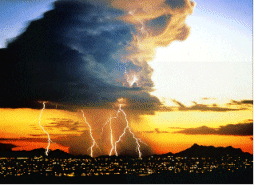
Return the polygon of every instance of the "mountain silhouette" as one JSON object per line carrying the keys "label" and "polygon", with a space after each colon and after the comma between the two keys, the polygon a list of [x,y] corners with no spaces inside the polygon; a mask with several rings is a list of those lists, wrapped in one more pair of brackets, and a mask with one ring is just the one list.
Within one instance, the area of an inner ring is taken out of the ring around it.
{"label": "mountain silhouette", "polygon": [[[9,151],[11,150],[5,151],[1,151],[0,149],[0,156],[5,157],[32,157],[37,156],[37,157],[41,156],[45,156],[45,149],[43,148],[40,148],[29,151],[24,151],[26,150],[20,151]],[[57,149],[53,151],[49,151],[49,152],[48,156],[54,158],[52,157],[61,158],[68,158],[72,156],[72,155],[61,150]]]}
{"label": "mountain silhouette", "polygon": [[194,144],[194,145],[187,149],[178,153],[174,154],[174,156],[185,157],[209,157],[226,156],[228,155],[233,156],[242,156],[251,155],[251,154],[243,152],[240,148],[233,148],[232,146],[224,147],[205,146]]}
{"label": "mountain silhouette", "polygon": [[0,152],[8,152],[12,151],[12,148],[17,147],[15,145],[11,144],[0,143]]}
{"label": "mountain silhouette", "polygon": [[[244,152],[239,148],[233,148],[232,146],[224,147],[204,146],[196,144],[194,144],[189,148],[178,153],[174,154],[170,152],[165,154],[160,155],[158,154],[152,155],[155,156],[160,156],[191,157],[209,157],[228,156],[226,155],[235,156],[241,156],[252,157],[253,155],[249,153],[245,152]],[[45,156],[45,150],[44,148],[40,148],[29,151],[11,151],[11,148],[15,147],[13,146],[15,145],[8,145],[4,144],[6,145],[0,145],[0,156],[5,157],[24,157]],[[53,151],[50,150],[48,156],[48,157],[57,158],[63,158],[78,157],[89,158],[91,157],[87,155],[83,155],[75,156],[58,149],[57,149]],[[102,157],[109,157],[107,156],[99,156]],[[113,157],[117,157],[115,156],[110,156]],[[123,157],[125,156],[120,156]]]}

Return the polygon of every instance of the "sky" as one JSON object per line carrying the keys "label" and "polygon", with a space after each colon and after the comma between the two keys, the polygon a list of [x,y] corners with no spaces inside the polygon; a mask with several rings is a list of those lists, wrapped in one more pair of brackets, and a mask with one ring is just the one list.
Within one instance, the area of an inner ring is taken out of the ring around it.
{"label": "sky", "polygon": [[[207,146],[231,146],[241,149],[245,152],[253,153],[253,128],[252,55],[253,9],[252,1],[215,1],[211,2],[180,0],[176,1],[162,0],[156,2],[148,0],[128,1],[119,0],[113,1],[75,1],[63,0],[59,1],[39,0],[31,1],[21,0],[9,1],[5,0],[0,2],[3,15],[0,20],[0,55],[2,59],[1,76],[6,81],[2,86],[2,95],[0,99],[1,142],[15,145],[14,150],[28,150],[47,147],[47,134],[40,128],[40,123],[51,136],[50,150],[60,149],[75,154],[90,154],[94,139],[97,144],[92,148],[95,156],[106,154],[125,154],[138,155],[137,142],[140,142],[140,151],[143,155],[182,151],[195,143]],[[42,110],[44,101],[46,108]],[[126,135],[120,135],[126,130]]]}

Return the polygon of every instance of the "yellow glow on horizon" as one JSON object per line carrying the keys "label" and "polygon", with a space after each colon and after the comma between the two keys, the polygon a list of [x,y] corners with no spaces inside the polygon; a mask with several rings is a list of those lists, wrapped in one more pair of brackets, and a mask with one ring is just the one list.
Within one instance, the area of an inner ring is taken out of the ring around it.
{"label": "yellow glow on horizon", "polygon": [[[241,123],[245,120],[249,119],[253,119],[252,110],[243,110],[239,111],[217,112],[208,111],[204,112],[196,111],[183,111],[157,112],[153,115],[142,115],[136,120],[136,111],[127,111],[127,116],[130,123],[130,127],[137,137],[141,139],[151,146],[156,153],[178,152],[189,147],[195,143],[206,146],[210,145],[217,146],[232,146],[236,148],[240,148],[244,151],[251,152],[253,144],[249,136],[232,136],[210,135],[190,135],[175,133],[171,133],[180,130],[175,127],[186,128],[194,128],[202,126],[217,128],[224,125]],[[46,135],[40,128],[38,124],[38,118],[41,110],[29,109],[1,109],[0,114],[0,122],[2,126],[0,132],[2,138],[7,138],[21,139],[21,140],[8,141],[7,143],[17,144],[20,149],[36,148],[36,142],[32,138],[38,138],[38,147],[46,147]],[[48,126],[52,126],[52,118],[69,120],[80,122],[84,126],[85,125],[80,112],[70,112],[66,110],[45,109],[42,116],[42,124],[47,131],[53,136],[51,138],[54,143],[54,138],[63,136],[60,140],[67,139],[64,136],[72,135],[74,136],[81,135],[83,131],[89,129],[86,127],[82,127],[81,132],[73,131],[62,132],[63,127],[46,127]],[[114,115],[117,110],[101,109],[84,109],[88,122],[93,124],[93,130],[97,133],[101,133],[101,128],[110,115]],[[161,131],[165,131],[169,133],[145,133],[142,131],[153,131],[157,128]],[[54,145],[54,148],[62,148],[67,151],[68,147],[66,146]],[[22,136],[24,138],[31,138],[31,141],[22,140]],[[96,135],[96,139],[100,139],[100,135]],[[116,124],[115,129],[122,125]],[[33,142],[33,145],[28,144]],[[40,135],[38,136],[31,136],[33,135]]]}
{"label": "yellow glow on horizon", "polygon": [[159,133],[161,134],[155,133],[151,133],[149,134],[144,134],[146,139],[152,141],[149,143],[154,149],[155,147],[155,151],[161,154],[164,154],[168,152],[176,153],[186,149],[190,147],[195,143],[199,145],[210,146],[220,147],[224,147],[231,146],[235,148],[240,148],[245,152],[253,153],[253,143],[249,136],[236,136],[214,135],[189,135],[181,134]]}
{"label": "yellow glow on horizon", "polygon": [[[146,123],[151,128],[158,128],[168,129],[168,127],[176,127],[191,128],[203,126],[205,125],[206,126],[214,128],[218,128],[219,126],[223,126],[229,124],[234,124],[241,123],[245,120],[252,119],[253,117],[252,113],[253,114],[251,110],[243,110],[239,111],[218,112],[206,111],[202,112],[198,111],[182,111],[156,112],[155,115],[143,115],[141,116],[142,120],[142,123]],[[146,130],[146,129],[145,125],[142,130]]]}
{"label": "yellow glow on horizon", "polygon": [[[43,135],[47,136],[40,127],[39,124],[39,117],[41,110],[39,109],[20,108],[18,109],[1,109],[0,114],[0,120],[1,126],[5,131],[3,132],[7,133],[11,133],[15,135],[17,137],[32,137],[29,135]],[[66,132],[63,133],[60,129],[56,128],[47,128],[47,126],[52,126],[52,124],[50,123],[56,122],[52,119],[57,119],[61,120],[62,118],[67,119],[69,119],[73,121],[80,121],[82,120],[78,117],[77,117],[76,113],[62,110],[49,109],[45,109],[42,115],[42,119],[41,124],[46,129],[44,130],[48,130],[50,134],[68,134],[70,133]],[[75,132],[71,132],[71,134],[79,134],[81,133]],[[8,137],[8,134],[4,134]]]}

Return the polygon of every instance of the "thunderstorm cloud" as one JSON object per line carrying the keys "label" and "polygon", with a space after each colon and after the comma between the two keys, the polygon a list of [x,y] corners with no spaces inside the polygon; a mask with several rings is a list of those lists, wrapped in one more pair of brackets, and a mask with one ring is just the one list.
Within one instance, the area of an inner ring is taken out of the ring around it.
{"label": "thunderstorm cloud", "polygon": [[[53,8],[43,14],[42,18],[31,21],[22,33],[8,42],[6,49],[0,49],[1,66],[0,76],[2,80],[0,102],[0,107],[20,108],[25,107],[42,109],[42,102],[46,101],[46,108],[79,110],[83,108],[88,122],[92,124],[94,137],[98,145],[94,148],[95,156],[109,154],[112,147],[110,140],[109,125],[105,126],[105,132],[101,132],[102,124],[108,119],[108,115],[97,114],[100,109],[105,113],[105,108],[109,111],[121,97],[126,101],[124,109],[127,113],[134,110],[135,114],[149,113],[160,109],[161,103],[157,97],[151,95],[154,85],[151,78],[153,71],[149,64],[153,58],[157,47],[169,45],[173,41],[184,40],[188,37],[190,30],[185,23],[187,16],[191,14],[195,4],[188,0],[161,0],[157,1],[145,0],[117,0],[113,1],[105,0],[58,0],[53,3]],[[61,130],[66,136],[54,135],[54,142],[63,146],[68,146],[71,154],[90,154],[89,148],[92,143],[89,127],[82,121],[57,119],[44,126],[48,131]],[[137,155],[137,144],[131,132],[127,132],[117,146],[120,155]],[[116,139],[125,131],[127,117],[126,119],[122,113],[112,127],[114,131],[112,135]],[[30,138],[23,138],[24,141],[48,142],[38,134],[32,134]],[[151,147],[141,142],[142,155],[148,155],[152,153]],[[96,114],[89,114],[90,110],[98,108]],[[81,135],[67,135],[69,132],[79,132]],[[135,132],[137,139],[142,136]],[[156,129],[156,133],[165,133]]]}
{"label": "thunderstorm cloud", "polygon": [[53,10],[45,12],[41,19],[31,21],[23,33],[9,41],[6,49],[0,49],[1,67],[1,77],[4,81],[1,90],[0,107],[22,107],[41,108],[39,101],[46,101],[73,106],[102,107],[100,106],[111,107],[111,103],[122,97],[128,99],[129,109],[148,110],[156,110],[161,104],[158,98],[149,94],[153,89],[153,83],[151,76],[153,71],[148,63],[154,56],[155,48],[159,46],[165,46],[176,40],[185,40],[189,33],[189,28],[185,23],[185,18],[193,12],[194,3],[187,0],[172,1],[168,0],[164,1],[126,1],[120,0],[112,1],[82,1],[60,0],[53,3]]}

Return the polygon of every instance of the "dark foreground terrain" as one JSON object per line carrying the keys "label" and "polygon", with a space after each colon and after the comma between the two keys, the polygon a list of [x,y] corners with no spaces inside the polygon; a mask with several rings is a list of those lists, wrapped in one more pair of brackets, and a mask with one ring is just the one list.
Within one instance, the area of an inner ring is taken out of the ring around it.
{"label": "dark foreground terrain", "polygon": [[46,177],[38,176],[9,177],[1,178],[1,183],[11,184],[12,183],[25,184],[23,183],[34,184],[43,184],[41,183],[51,184],[55,183],[60,184],[92,184],[90,183],[97,184],[115,184],[124,183],[129,184],[133,183],[144,184],[148,184],[152,183],[159,184],[215,184],[253,184],[253,171],[249,170],[242,170],[237,172],[231,173],[233,172],[218,173],[216,172],[199,174],[191,173],[178,173],[176,174],[172,173],[168,173],[154,174],[147,176],[125,175],[113,175],[103,176],[81,177],[60,177],[50,176]]}
{"label": "dark foreground terrain", "polygon": [[101,156],[93,158],[89,156],[74,156],[59,150],[51,151],[49,156],[44,156],[45,149],[36,149],[32,151],[18,151],[20,152],[8,151],[0,152],[0,182],[7,184],[15,183],[18,184],[54,184],[125,184],[200,184],[253,184],[253,155],[231,147],[225,147],[201,146],[194,144],[193,146],[183,151],[176,154],[169,153],[161,155],[155,155],[138,158],[130,156]]}

